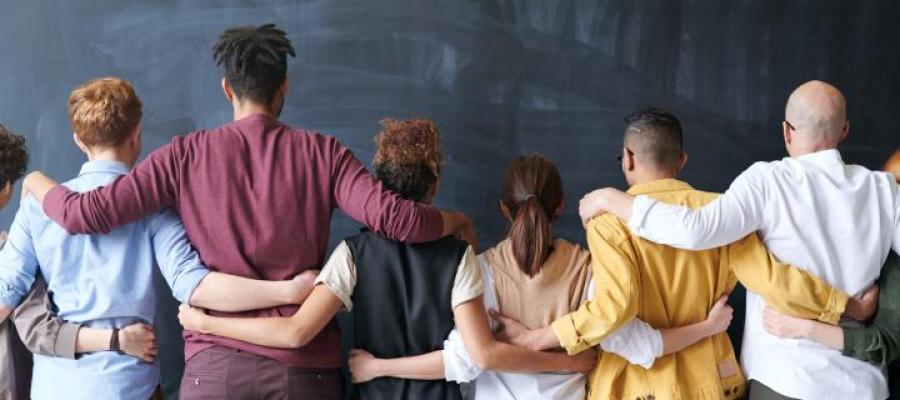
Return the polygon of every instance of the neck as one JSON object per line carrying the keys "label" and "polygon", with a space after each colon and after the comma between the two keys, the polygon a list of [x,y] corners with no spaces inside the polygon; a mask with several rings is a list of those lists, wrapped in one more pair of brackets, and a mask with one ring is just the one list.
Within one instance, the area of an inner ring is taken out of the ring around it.
{"label": "neck", "polygon": [[677,175],[671,172],[667,172],[655,170],[648,170],[634,173],[629,182],[631,185],[635,185],[666,179],[677,179]]}
{"label": "neck", "polygon": [[232,103],[233,107],[234,119],[236,121],[251,115],[262,114],[276,119],[277,117],[270,107],[247,100],[248,101],[239,101],[235,99]]}
{"label": "neck", "polygon": [[120,146],[121,147],[105,148],[99,148],[91,149],[86,153],[89,161],[111,161],[120,162],[126,165],[130,168],[133,166],[134,162],[133,158],[127,153],[130,153]]}
{"label": "neck", "polygon": [[789,152],[791,157],[795,158],[810,154],[819,152],[821,151],[837,149],[837,145],[827,144],[820,144],[816,145],[800,145],[793,149]]}

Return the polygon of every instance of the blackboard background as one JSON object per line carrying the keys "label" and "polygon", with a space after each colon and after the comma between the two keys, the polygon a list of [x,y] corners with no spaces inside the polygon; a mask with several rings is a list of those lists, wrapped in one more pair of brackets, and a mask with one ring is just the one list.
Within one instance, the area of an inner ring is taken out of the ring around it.
{"label": "blackboard background", "polygon": [[[290,62],[291,87],[282,119],[288,123],[337,136],[364,161],[370,161],[379,118],[419,116],[434,119],[441,128],[446,164],[438,205],[463,210],[475,220],[484,245],[500,240],[506,226],[496,209],[499,181],[506,162],[516,155],[538,152],[555,159],[564,177],[567,211],[555,230],[560,237],[584,242],[575,212],[580,195],[601,185],[625,185],[613,161],[620,148],[623,115],[638,106],[655,105],[673,110],[682,118],[690,161],[682,177],[702,189],[720,191],[752,161],[777,159],[785,156],[780,136],[784,102],[791,89],[806,80],[823,79],[838,85],[848,98],[851,135],[842,147],[845,160],[877,169],[892,150],[900,147],[900,73],[900,1],[634,1],[628,0],[458,1],[349,0],[339,1],[101,1],[0,0],[0,123],[28,137],[32,167],[61,179],[73,176],[84,159],[72,143],[65,102],[72,87],[95,76],[114,75],[133,81],[145,105],[143,128],[146,150],[158,147],[172,136],[230,121],[232,111],[219,91],[219,76],[208,50],[224,27],[273,21],[288,31],[299,56]],[[162,362],[168,378],[179,375],[179,343],[167,342]],[[357,224],[338,214],[333,223],[332,243],[355,230]],[[178,329],[168,304],[159,328],[169,333]],[[0,226],[10,225],[17,203],[0,212]],[[740,309],[731,333],[738,340],[742,316]],[[177,381],[166,380],[166,391],[173,391]],[[743,306],[740,292],[733,301],[739,309]]]}

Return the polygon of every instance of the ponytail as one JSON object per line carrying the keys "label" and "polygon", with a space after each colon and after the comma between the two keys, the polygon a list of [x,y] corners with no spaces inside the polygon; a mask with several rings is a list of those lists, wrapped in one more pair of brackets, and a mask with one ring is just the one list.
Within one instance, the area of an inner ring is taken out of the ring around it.
{"label": "ponytail", "polygon": [[528,276],[532,276],[538,272],[549,254],[551,242],[551,220],[535,195],[528,195],[524,201],[517,205],[515,213],[509,234],[514,257],[520,269]]}

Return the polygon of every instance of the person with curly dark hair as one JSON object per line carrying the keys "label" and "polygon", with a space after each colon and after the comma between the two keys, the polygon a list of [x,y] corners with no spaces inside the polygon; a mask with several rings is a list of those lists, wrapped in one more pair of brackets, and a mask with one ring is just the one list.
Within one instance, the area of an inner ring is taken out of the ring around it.
{"label": "person with curly dark hair", "polygon": [[11,197],[12,191],[12,185],[23,176],[26,170],[28,161],[28,155],[26,147],[25,138],[10,131],[0,123],[0,188],[0,208],[5,207],[8,203]]}
{"label": "person with curly dark hair", "polygon": [[[472,247],[452,236],[423,244],[403,244],[368,229],[339,243],[317,278],[319,284],[297,313],[291,317],[242,319],[207,316],[201,310],[183,307],[179,317],[185,327],[262,345],[283,348],[304,347],[340,309],[353,310],[355,346],[382,357],[402,357],[439,350],[455,323],[473,360],[479,367],[514,372],[584,371],[594,363],[596,358],[589,354],[574,358],[561,353],[534,351],[496,341],[492,335],[484,308],[482,275]],[[397,120],[382,120],[383,129],[376,139],[377,149],[373,164],[375,174],[384,186],[406,199],[429,204],[438,190],[442,166],[437,127],[433,122],[421,119]],[[431,376],[433,367],[411,375],[355,383],[355,399],[461,399],[459,384]]]}

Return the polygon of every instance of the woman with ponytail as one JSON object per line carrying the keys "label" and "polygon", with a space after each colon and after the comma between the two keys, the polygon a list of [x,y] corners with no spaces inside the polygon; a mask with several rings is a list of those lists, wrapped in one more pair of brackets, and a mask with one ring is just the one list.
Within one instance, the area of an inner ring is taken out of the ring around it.
{"label": "woman with ponytail", "polygon": [[[553,238],[553,224],[563,212],[564,195],[559,172],[553,163],[544,157],[533,155],[513,159],[506,172],[499,203],[500,212],[511,223],[507,238],[477,257],[484,282],[484,305],[492,312],[516,319],[529,328],[542,327],[578,308],[588,297],[592,287],[591,281],[590,252],[565,240]],[[443,350],[412,357],[392,358],[377,358],[362,350],[351,351],[350,368],[354,382],[363,382],[387,376],[428,378],[472,383],[468,398],[497,400],[512,399],[585,399],[586,376],[579,373],[559,374],[515,374],[485,370],[472,361],[458,333],[454,329],[444,343]],[[664,335],[640,320],[634,320],[606,339],[601,346],[603,350],[622,356],[630,362],[649,368],[657,356],[678,350],[703,338],[726,329],[731,318],[731,309],[722,301],[711,311],[708,320],[690,326],[667,330]]]}

